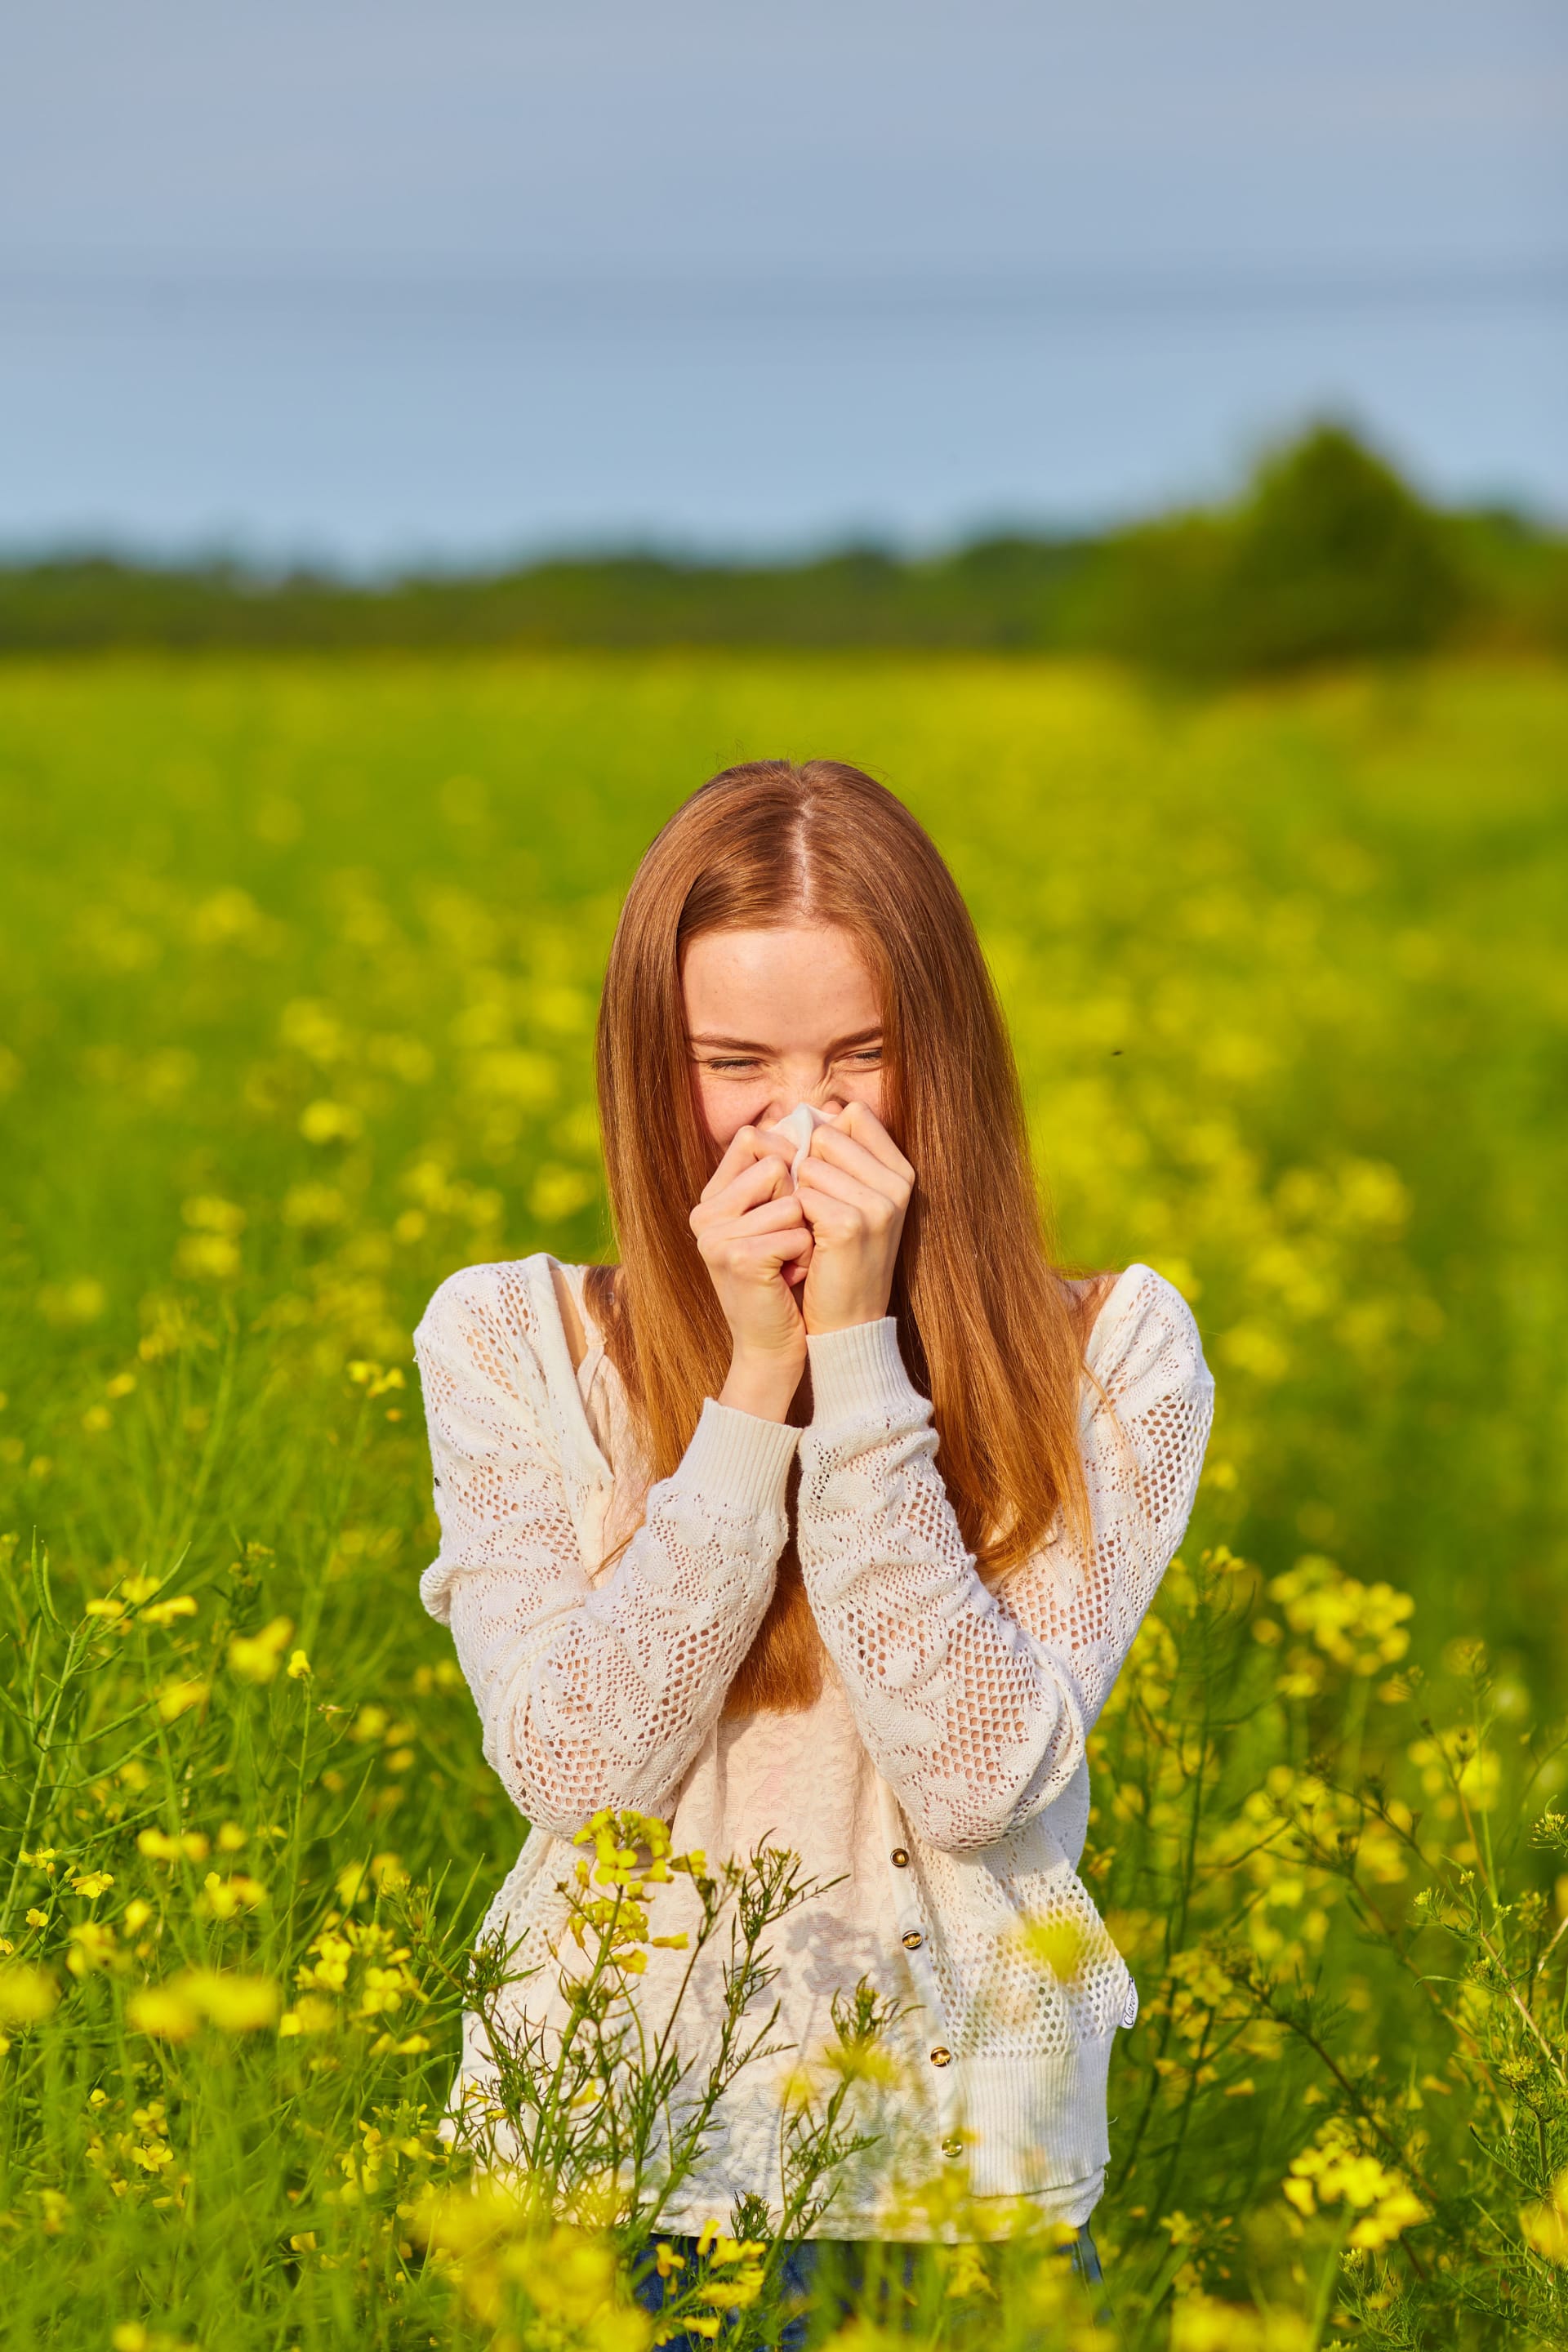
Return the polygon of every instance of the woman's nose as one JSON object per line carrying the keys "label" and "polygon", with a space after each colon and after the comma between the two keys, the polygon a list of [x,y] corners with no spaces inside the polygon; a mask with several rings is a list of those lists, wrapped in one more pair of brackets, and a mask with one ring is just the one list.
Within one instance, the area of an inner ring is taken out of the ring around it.
{"label": "woman's nose", "polygon": [[843,1098],[832,1091],[820,1087],[796,1094],[777,1094],[770,1102],[763,1117],[757,1124],[775,1127],[804,1101],[828,1118],[835,1118],[846,1107]]}

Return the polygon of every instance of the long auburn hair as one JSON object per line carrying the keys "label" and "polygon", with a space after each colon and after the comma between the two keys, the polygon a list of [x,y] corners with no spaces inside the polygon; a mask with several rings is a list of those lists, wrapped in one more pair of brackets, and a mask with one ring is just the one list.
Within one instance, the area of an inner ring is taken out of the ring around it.
{"label": "long auburn hair", "polygon": [[[610,952],[597,1028],[597,1092],[610,1200],[621,1264],[590,1268],[585,1297],[622,1381],[653,1480],[673,1473],[729,1367],[731,1337],[688,1219],[720,1156],[696,1107],[682,992],[682,956],[693,939],[714,930],[823,924],[852,934],[878,987],[883,1021],[887,1127],[917,1171],[889,1305],[910,1381],[932,1401],[942,1477],[966,1545],[989,1581],[1026,1558],[1058,1520],[1083,1532],[1089,1510],[1078,1432],[1084,1328],[1073,1292],[1053,1265],[1030,1157],[1019,1082],[1003,1014],[965,904],[931,840],[895,795],[858,769],[836,761],[766,760],[724,769],[679,807],[646,852],[626,899]],[[819,1691],[823,1652],[791,1539],[778,1566],[773,1600],[726,1697],[725,1715],[805,1707]]]}

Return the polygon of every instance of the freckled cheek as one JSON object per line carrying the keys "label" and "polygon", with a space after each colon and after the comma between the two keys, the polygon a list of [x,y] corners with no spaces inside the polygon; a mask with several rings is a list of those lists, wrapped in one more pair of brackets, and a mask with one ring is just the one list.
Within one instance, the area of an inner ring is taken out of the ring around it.
{"label": "freckled cheek", "polygon": [[880,1122],[885,1123],[885,1073],[880,1070],[853,1074],[844,1078],[840,1090],[846,1101],[858,1101],[864,1104]]}
{"label": "freckled cheek", "polygon": [[722,1081],[706,1078],[700,1072],[693,1072],[693,1093],[700,1118],[721,1154],[726,1150],[742,1126],[754,1120],[760,1116],[748,1090]]}

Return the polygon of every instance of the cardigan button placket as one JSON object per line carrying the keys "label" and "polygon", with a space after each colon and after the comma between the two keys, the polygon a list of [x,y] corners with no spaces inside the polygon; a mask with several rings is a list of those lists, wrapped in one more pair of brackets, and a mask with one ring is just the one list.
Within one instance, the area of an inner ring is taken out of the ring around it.
{"label": "cardigan button placket", "polygon": [[[933,1969],[929,1921],[921,1916],[921,1891],[908,1846],[897,1842],[904,1829],[895,1796],[886,1781],[878,1780],[886,1847],[892,1865],[889,1874],[895,1926],[910,1981],[925,2016],[928,2060],[935,2070],[937,2092],[931,2123],[937,2146],[968,2131],[963,2067],[955,2062],[944,2036],[952,2030]],[[966,2135],[960,2143],[967,2148],[971,2140]]]}

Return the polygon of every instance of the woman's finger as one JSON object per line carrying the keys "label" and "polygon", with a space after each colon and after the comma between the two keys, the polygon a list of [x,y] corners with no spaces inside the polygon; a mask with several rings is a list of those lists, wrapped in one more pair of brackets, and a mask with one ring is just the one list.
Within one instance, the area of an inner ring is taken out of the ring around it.
{"label": "woman's finger", "polygon": [[893,1159],[901,1160],[903,1157],[883,1122],[865,1101],[857,1098],[848,1101],[831,1123],[834,1127],[855,1135],[881,1155],[890,1155]]}
{"label": "woman's finger", "polygon": [[808,1220],[817,1226],[826,1220],[836,1224],[845,1218],[857,1229],[871,1233],[884,1233],[902,1218],[904,1198],[895,1198],[887,1187],[879,1188],[862,1183],[858,1178],[826,1161],[812,1160],[803,1166],[795,1196]]}
{"label": "woman's finger", "polygon": [[777,1265],[791,1261],[809,1257],[815,1242],[810,1228],[804,1222],[798,1226],[760,1234],[749,1232],[737,1235],[732,1245],[736,1258],[752,1258],[761,1263]]}
{"label": "woman's finger", "polygon": [[717,1230],[732,1229],[739,1234],[763,1234],[784,1230],[802,1223],[804,1213],[796,1194],[793,1192],[767,1200],[749,1208],[733,1218],[721,1218],[717,1221]]}
{"label": "woman's finger", "polygon": [[737,1213],[761,1200],[788,1192],[788,1161],[777,1153],[764,1152],[740,1160],[727,1171],[729,1154],[699,1196],[698,1209]]}
{"label": "woman's finger", "polygon": [[801,1171],[802,1177],[818,1166],[831,1166],[901,1205],[906,1204],[912,1188],[913,1173],[900,1153],[896,1155],[897,1165],[874,1154],[866,1144],[831,1124],[814,1130],[810,1150]]}
{"label": "woman's finger", "polygon": [[690,1214],[689,1223],[702,1255],[710,1260],[738,1240],[805,1228],[805,1211],[796,1194],[792,1191],[731,1213],[720,1203],[699,1205]]}
{"label": "woman's finger", "polygon": [[786,1267],[798,1265],[803,1271],[808,1266],[815,1244],[809,1226],[804,1224],[766,1233],[733,1233],[710,1238],[705,1255],[711,1270],[721,1269],[726,1277],[746,1280],[777,1275]]}
{"label": "woman's finger", "polygon": [[776,1136],[773,1130],[748,1125],[741,1128],[731,1140],[705,1190],[724,1185],[741,1171],[762,1160],[783,1159],[787,1162],[790,1153],[787,1139]]}
{"label": "woman's finger", "polygon": [[906,1185],[912,1187],[916,1180],[915,1171],[868,1105],[857,1100],[848,1104],[836,1118],[813,1131],[812,1143],[815,1148],[819,1138],[841,1138],[865,1151],[884,1167],[900,1176]]}
{"label": "woman's finger", "polygon": [[718,1195],[741,1174],[753,1167],[783,1165],[786,1172],[794,1150],[787,1139],[777,1136],[773,1131],[748,1126],[738,1130],[699,1198],[704,1202]]}

